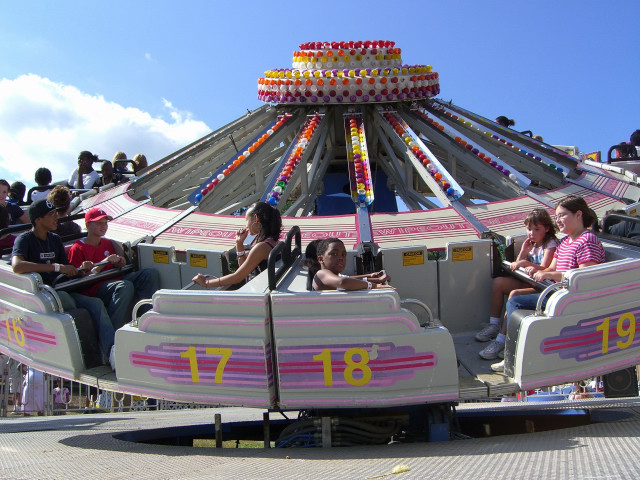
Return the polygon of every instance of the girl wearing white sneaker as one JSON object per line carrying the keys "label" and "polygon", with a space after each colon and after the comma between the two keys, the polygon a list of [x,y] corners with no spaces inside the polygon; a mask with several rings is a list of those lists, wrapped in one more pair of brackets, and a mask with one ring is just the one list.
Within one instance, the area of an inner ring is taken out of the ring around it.
{"label": "girl wearing white sneaker", "polygon": [[[566,234],[557,247],[553,260],[548,268],[535,272],[532,276],[536,281],[541,282],[547,280],[558,282],[562,280],[562,273],[577,268],[583,268],[605,262],[605,251],[597,236],[588,229],[597,221],[597,217],[583,198],[575,195],[570,195],[559,202],[556,211],[556,222],[560,232]],[[521,309],[535,309],[540,293],[511,298],[507,303],[506,310],[507,324],[513,311]],[[496,364],[491,368],[498,372],[501,364]]]}
{"label": "girl wearing white sneaker", "polygon": [[[554,253],[557,246],[556,229],[552,219],[547,210],[539,207],[530,212],[524,221],[526,227],[527,237],[522,246],[516,261],[512,262],[510,266],[512,272],[521,267],[530,276],[537,271],[547,268],[552,262]],[[510,298],[514,296],[535,293],[534,289],[529,287],[526,283],[511,276],[501,276],[493,279],[492,288],[490,316],[490,323],[475,335],[476,341],[485,342],[503,336],[501,329],[502,320],[501,315],[504,305],[505,295]],[[499,338],[500,342],[492,342],[479,353],[483,359],[495,359],[504,347],[504,338]]]}

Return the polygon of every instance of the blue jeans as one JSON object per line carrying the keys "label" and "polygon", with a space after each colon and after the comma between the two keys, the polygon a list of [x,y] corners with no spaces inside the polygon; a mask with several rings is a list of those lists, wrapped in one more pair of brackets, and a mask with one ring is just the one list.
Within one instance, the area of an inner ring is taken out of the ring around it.
{"label": "blue jeans", "polygon": [[[506,309],[507,327],[509,322],[511,315],[514,311],[522,309],[529,310],[535,310],[540,294],[533,294],[517,296],[509,299],[506,305]],[[542,308],[544,308],[547,300],[543,302]]]}
{"label": "blue jeans", "polygon": [[76,293],[69,293],[61,291],[58,294],[65,311],[71,308],[83,308],[87,310],[91,317],[98,336],[98,341],[100,348],[100,353],[103,364],[107,364],[111,347],[114,343],[115,331],[107,311],[103,303],[99,298],[86,296]]}
{"label": "blue jeans", "polygon": [[149,268],[125,275],[122,279],[106,283],[100,286],[96,294],[102,301],[106,307],[114,330],[117,330],[126,324],[130,319],[131,309],[134,296],[141,298],[151,298],[153,294],[159,287],[159,274],[155,269]]}

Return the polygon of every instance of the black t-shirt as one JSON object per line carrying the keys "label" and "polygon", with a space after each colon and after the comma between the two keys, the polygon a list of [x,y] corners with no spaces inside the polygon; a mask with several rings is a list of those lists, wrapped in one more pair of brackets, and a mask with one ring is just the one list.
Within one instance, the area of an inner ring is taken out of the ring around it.
{"label": "black t-shirt", "polygon": [[[16,239],[13,248],[12,256],[21,256],[26,261],[43,264],[51,264],[55,263],[64,264],[69,264],[68,259],[62,242],[59,236],[48,231],[46,240],[42,240],[37,237],[33,231],[29,231],[22,234]],[[54,272],[45,272],[40,274],[44,283],[51,285],[60,273]]]}
{"label": "black t-shirt", "polygon": [[10,225],[14,225],[24,214],[24,212],[17,204],[8,202],[7,201],[6,208],[9,214],[10,220]]}

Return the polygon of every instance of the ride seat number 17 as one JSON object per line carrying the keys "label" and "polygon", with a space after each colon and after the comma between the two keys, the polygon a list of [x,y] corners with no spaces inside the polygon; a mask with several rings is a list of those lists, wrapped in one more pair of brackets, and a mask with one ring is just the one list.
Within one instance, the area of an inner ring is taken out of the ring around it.
{"label": "ride seat number 17", "polygon": [[[216,367],[214,381],[215,385],[222,383],[224,370],[227,363],[232,354],[232,348],[221,348],[207,347],[205,350],[205,355],[220,355],[221,357]],[[193,383],[200,383],[198,363],[195,346],[190,346],[188,350],[180,353],[180,357],[189,359],[191,375]]]}

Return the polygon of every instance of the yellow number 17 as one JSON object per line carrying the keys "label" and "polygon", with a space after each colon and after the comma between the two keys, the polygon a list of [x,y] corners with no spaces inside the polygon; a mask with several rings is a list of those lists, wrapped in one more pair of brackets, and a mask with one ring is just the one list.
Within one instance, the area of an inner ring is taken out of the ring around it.
{"label": "yellow number 17", "polygon": [[[232,354],[232,348],[218,348],[208,347],[204,350],[206,355],[221,355],[222,357],[217,365],[214,379],[214,383],[218,384],[222,383],[224,369],[228,361]],[[190,346],[187,351],[180,353],[180,358],[189,358],[192,381],[194,383],[200,383],[199,374],[199,370],[197,362],[196,346]]]}

